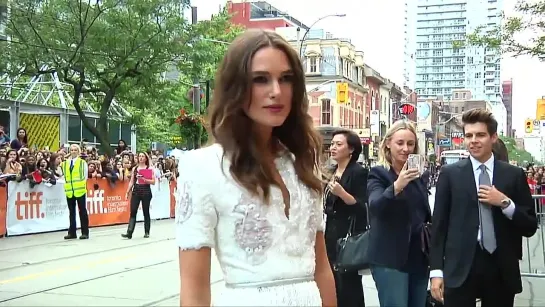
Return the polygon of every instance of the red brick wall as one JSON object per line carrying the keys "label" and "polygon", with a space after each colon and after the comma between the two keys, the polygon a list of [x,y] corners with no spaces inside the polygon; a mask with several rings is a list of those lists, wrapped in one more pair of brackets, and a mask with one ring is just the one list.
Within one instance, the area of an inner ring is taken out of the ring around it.
{"label": "red brick wall", "polygon": [[[367,78],[367,83],[369,87],[369,91],[366,98],[366,103],[367,107],[366,112],[366,117],[370,117],[370,111],[373,109],[380,110],[380,85],[375,81],[371,78]],[[375,99],[375,103],[373,107],[372,104],[372,98],[374,94]],[[370,123],[366,123],[367,125]]]}
{"label": "red brick wall", "polygon": [[310,103],[309,110],[309,115],[313,118],[313,122],[314,126],[320,126],[321,116],[321,105],[319,104],[315,104],[318,102],[318,98],[316,97],[309,96],[309,105]]}
{"label": "red brick wall", "polygon": [[[365,117],[359,114],[356,110],[363,110],[364,96],[350,91],[349,96],[352,102],[352,105],[340,105],[338,114],[334,112],[333,108],[330,109],[331,115],[331,126],[338,118],[338,125],[348,129],[365,128]],[[313,122],[316,127],[322,125],[321,120],[321,101],[318,103],[323,91],[318,93],[312,93],[315,95],[309,95],[309,114],[313,118]],[[351,111],[351,107],[357,108]]]}
{"label": "red brick wall", "polygon": [[259,20],[250,20],[251,12],[251,3],[236,3],[228,2],[227,6],[229,14],[232,14],[231,21],[232,23],[243,26],[247,28],[256,28],[274,30],[278,27],[287,27],[291,25],[284,19],[280,18],[275,19]]}

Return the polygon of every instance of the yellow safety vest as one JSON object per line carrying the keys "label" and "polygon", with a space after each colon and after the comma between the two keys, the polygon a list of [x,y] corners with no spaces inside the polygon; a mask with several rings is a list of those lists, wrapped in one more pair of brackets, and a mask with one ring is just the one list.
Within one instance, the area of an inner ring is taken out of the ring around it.
{"label": "yellow safety vest", "polygon": [[75,158],[72,170],[70,168],[70,160],[64,161],[62,167],[66,183],[64,185],[65,193],[68,198],[77,197],[81,197],[87,193],[87,178],[84,177],[84,164],[87,163],[80,158]]}

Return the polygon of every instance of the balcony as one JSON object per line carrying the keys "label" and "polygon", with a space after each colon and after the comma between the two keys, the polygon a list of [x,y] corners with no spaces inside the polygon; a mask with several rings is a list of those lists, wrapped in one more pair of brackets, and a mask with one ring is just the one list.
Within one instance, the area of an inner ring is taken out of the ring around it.
{"label": "balcony", "polygon": [[367,65],[364,65],[364,74],[366,78],[370,78],[375,80],[375,82],[377,82],[382,85],[382,84],[386,84],[386,82],[385,78],[380,75],[377,71]]}

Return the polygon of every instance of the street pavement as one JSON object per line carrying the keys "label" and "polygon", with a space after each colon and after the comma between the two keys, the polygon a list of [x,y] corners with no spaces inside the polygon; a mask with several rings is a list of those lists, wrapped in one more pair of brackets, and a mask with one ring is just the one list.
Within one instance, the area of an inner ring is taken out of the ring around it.
{"label": "street pavement", "polygon": [[[163,220],[152,222],[151,238],[144,240],[142,224],[138,224],[132,240],[124,240],[119,235],[126,230],[126,226],[111,226],[91,229],[91,240],[63,241],[64,232],[60,232],[4,238],[0,240],[0,306],[179,306],[179,279],[173,220]],[[517,306],[545,306],[545,278],[524,278],[524,292],[517,297]],[[540,231],[530,242],[531,267],[545,270]],[[367,307],[378,306],[377,293],[371,276],[365,274],[363,281],[366,303]],[[212,290],[223,282],[221,269],[215,257],[212,264]],[[520,267],[528,271],[528,262],[522,262]],[[429,201],[433,207],[433,194]]]}
{"label": "street pavement", "polygon": [[[177,256],[177,250],[175,245],[173,220],[153,221],[150,239],[144,239],[142,225],[138,224],[132,240],[124,240],[119,235],[126,230],[126,226],[103,227],[91,229],[91,239],[82,241],[78,240],[70,241],[63,240],[64,232],[58,232],[5,238],[0,240],[0,306],[179,306],[179,278]],[[367,306],[378,306],[377,296],[371,276],[363,276]],[[222,273],[216,258],[212,264],[212,274],[211,279],[213,286],[222,283]]]}

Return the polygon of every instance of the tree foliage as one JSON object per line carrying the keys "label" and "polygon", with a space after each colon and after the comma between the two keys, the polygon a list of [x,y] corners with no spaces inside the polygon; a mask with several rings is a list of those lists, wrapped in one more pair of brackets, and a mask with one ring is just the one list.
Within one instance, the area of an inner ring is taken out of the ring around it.
{"label": "tree foliage", "polygon": [[[147,109],[139,108],[130,109],[139,129],[138,142],[139,150],[146,150],[151,142],[159,142],[173,146],[179,144],[171,139],[180,136],[180,126],[174,122],[182,109],[193,112],[193,106],[187,94],[192,87],[194,76],[201,81],[201,89],[205,92],[205,83],[209,80],[211,97],[213,90],[213,80],[218,66],[223,57],[230,42],[244,30],[240,27],[231,24],[229,14],[225,10],[211,17],[211,19],[198,22],[193,28],[195,36],[199,38],[191,43],[192,53],[189,57],[193,64],[176,76],[178,81],[163,88],[160,95],[156,94],[150,96],[148,92],[127,91],[128,95],[135,96],[134,99],[140,99],[153,102],[147,105]],[[194,144],[191,135],[181,135],[183,140],[181,146],[190,147]],[[201,102],[201,110],[206,112],[206,107],[209,103],[206,96]]]}
{"label": "tree foliage", "polygon": [[507,53],[515,56],[526,55],[545,59],[545,0],[531,1],[525,1],[519,0],[515,7],[516,16],[502,16],[504,21],[498,26],[493,27],[479,26],[475,32],[468,35],[467,40],[468,44],[492,48],[501,53]]}
{"label": "tree foliage", "polygon": [[[110,143],[108,131],[109,110],[116,99],[129,112],[134,112],[132,120],[148,131],[139,131],[151,138],[165,138],[170,126],[174,124],[175,112],[171,115],[172,109],[184,106],[185,87],[164,78],[164,73],[170,71],[182,72],[181,80],[187,82],[191,73],[198,72],[198,77],[210,77],[218,60],[223,54],[225,46],[203,39],[225,40],[230,41],[237,31],[227,31],[231,28],[227,14],[220,14],[211,21],[191,25],[183,16],[182,11],[187,8],[186,1],[172,0],[87,0],[77,1],[55,0],[19,0],[10,2],[10,13],[6,34],[11,38],[11,42],[0,42],[2,49],[2,63],[10,63],[1,67],[8,68],[11,75],[32,75],[56,72],[61,80],[72,87],[73,106],[82,120],[84,126],[95,135],[107,153],[112,153]],[[92,125],[82,107],[84,103],[91,103],[100,115],[96,125]],[[86,101],[86,94],[96,94],[100,101]],[[167,118],[171,119],[170,125],[155,127],[164,123]]]}
{"label": "tree foliage", "polygon": [[517,164],[522,166],[523,165],[527,164],[529,162],[534,162],[535,160],[533,156],[530,153],[523,149],[518,148],[516,144],[516,142],[514,138],[506,137],[502,136],[501,138],[507,148],[509,160],[513,160],[517,162]]}

